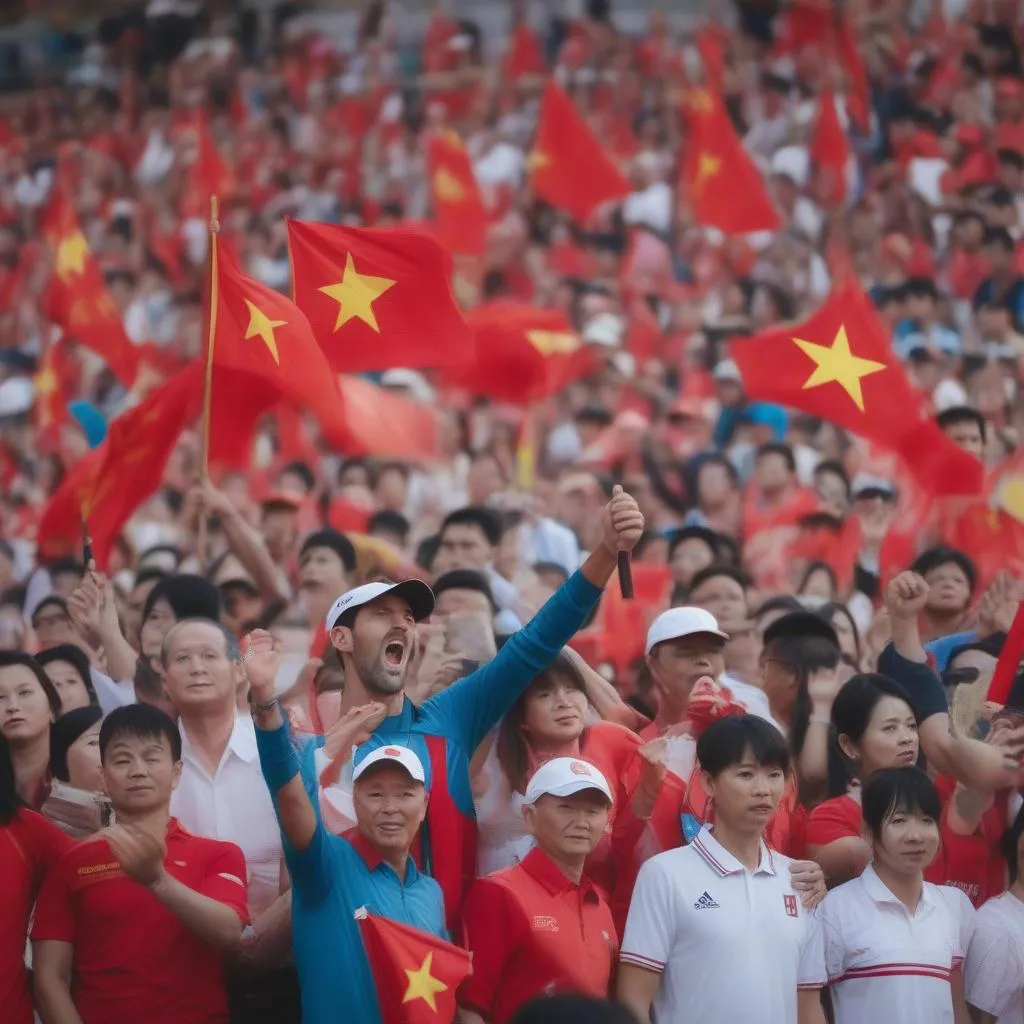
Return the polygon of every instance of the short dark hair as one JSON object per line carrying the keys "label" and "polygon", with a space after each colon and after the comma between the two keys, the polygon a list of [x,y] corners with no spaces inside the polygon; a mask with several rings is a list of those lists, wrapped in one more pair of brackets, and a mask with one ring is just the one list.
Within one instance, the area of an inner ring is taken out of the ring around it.
{"label": "short dark hair", "polygon": [[736,566],[727,563],[717,562],[702,569],[695,573],[690,583],[689,590],[690,595],[699,587],[709,580],[718,577],[726,577],[733,580],[746,590],[753,584],[750,577],[742,570]]}
{"label": "short dark hair", "polygon": [[944,565],[953,564],[959,567],[967,578],[969,589],[973,594],[976,581],[976,571],[973,561],[963,552],[953,548],[939,545],[931,548],[922,553],[911,566],[911,571],[923,576]]}
{"label": "short dark hair", "polygon": [[156,603],[161,599],[166,601],[172,609],[176,620],[191,618],[203,618],[218,622],[221,610],[221,597],[218,588],[211,582],[198,575],[174,573],[159,579],[145,601],[142,616],[143,622],[147,619]]}
{"label": "short dark hair", "polygon": [[340,531],[330,528],[324,528],[309,534],[302,543],[299,554],[300,563],[313,548],[326,548],[335,552],[342,563],[347,573],[354,573],[357,565],[355,549],[350,540]]}
{"label": "short dark hair", "polygon": [[1012,236],[1007,229],[999,226],[991,226],[986,231],[983,243],[986,246],[998,246],[1008,253],[1012,253],[1016,247]]}
{"label": "short dark hair", "polygon": [[944,431],[953,426],[963,423],[974,423],[978,426],[983,443],[987,438],[987,432],[985,418],[978,409],[965,405],[958,405],[944,409],[936,415],[935,420],[938,427]]}
{"label": "short dark hair", "polygon": [[51,776],[65,783],[70,781],[67,760],[68,750],[83,734],[103,719],[103,711],[97,704],[91,704],[84,707],[75,708],[58,718],[50,728],[50,750],[49,771]]}
{"label": "short dark hair", "polygon": [[34,657],[36,662],[43,667],[53,662],[63,661],[71,665],[77,672],[89,694],[91,703],[97,704],[98,700],[92,679],[89,660],[86,654],[76,644],[60,644],[39,652]]}
{"label": "short dark hair", "polygon": [[778,767],[788,774],[790,765],[790,754],[784,738],[776,727],[764,719],[753,715],[746,714],[726,717],[713,722],[701,735],[697,743],[696,755],[701,768],[714,778],[730,767],[741,762],[749,750],[759,765]]}
{"label": "short dark hair", "polygon": [[137,703],[122,706],[111,711],[103,721],[99,737],[101,761],[105,762],[108,748],[115,739],[125,735],[145,739],[167,738],[174,762],[181,761],[182,747],[181,735],[173,720],[161,709],[147,703]]}
{"label": "short dark hair", "polygon": [[442,538],[449,527],[458,525],[469,526],[475,526],[481,530],[490,545],[494,547],[499,544],[502,534],[501,522],[498,516],[490,509],[480,506],[468,506],[449,513],[443,522],[440,533]]}
{"label": "short dark hair", "polygon": [[62,556],[53,560],[47,567],[48,572],[51,578],[58,575],[71,574],[80,577],[84,574],[84,567],[74,556]]}
{"label": "short dark hair", "polygon": [[928,817],[938,823],[941,816],[941,801],[933,783],[922,769],[915,766],[906,766],[885,769],[875,772],[863,787],[861,798],[863,820],[874,840],[879,840],[886,821],[896,814],[903,813]]}
{"label": "short dark hair", "polygon": [[56,595],[51,594],[40,600],[34,609],[31,616],[31,621],[34,628],[38,619],[39,613],[44,609],[51,606],[59,608],[65,616],[70,617],[67,601],[63,598]]}
{"label": "short dark hair", "polygon": [[761,619],[766,615],[776,611],[784,613],[798,612],[803,610],[801,603],[794,597],[790,595],[776,595],[766,600],[757,608],[752,617],[756,620]]}
{"label": "short dark hair", "polygon": [[301,479],[308,495],[315,489],[316,483],[316,476],[312,469],[305,461],[300,460],[296,460],[288,463],[282,467],[278,472],[278,476],[288,473],[294,474]]}
{"label": "short dark hair", "polygon": [[813,476],[823,473],[830,473],[840,478],[844,484],[848,499],[851,492],[851,485],[849,477],[845,467],[839,459],[826,459],[818,463],[813,472]]}
{"label": "short dark hair", "polygon": [[0,651],[0,670],[20,665],[29,669],[33,674],[46,695],[53,717],[59,717],[61,710],[61,702],[58,692],[42,667],[32,656],[23,651]]}
{"label": "short dark hair", "polygon": [[675,531],[670,535],[668,547],[668,559],[671,560],[679,546],[688,540],[698,540],[703,542],[711,552],[713,560],[717,560],[719,553],[719,544],[718,535],[712,530],[706,527],[696,526],[687,526]]}
{"label": "short dark hair", "polygon": [[494,613],[498,611],[489,582],[485,574],[477,570],[457,569],[441,574],[433,585],[435,599],[446,591],[458,589],[476,591],[486,596]]}
{"label": "short dark hair", "polygon": [[408,536],[411,526],[410,522],[402,513],[392,510],[385,509],[374,513],[369,519],[367,525],[367,533],[372,534],[379,530],[395,534],[400,538],[403,544]]}
{"label": "short dark hair", "polygon": [[755,458],[755,462],[760,460],[764,457],[774,454],[781,456],[786,463],[787,467],[790,472],[795,474],[797,471],[796,459],[791,446],[783,442],[772,441],[761,445],[757,450]]}

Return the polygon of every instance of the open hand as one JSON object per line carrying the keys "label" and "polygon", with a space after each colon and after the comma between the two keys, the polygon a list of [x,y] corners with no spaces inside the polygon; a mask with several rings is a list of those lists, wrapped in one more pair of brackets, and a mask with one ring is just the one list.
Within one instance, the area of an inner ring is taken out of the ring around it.
{"label": "open hand", "polygon": [[264,630],[253,630],[242,639],[242,662],[250,687],[250,691],[255,703],[267,703],[273,698],[276,691],[276,681],[281,662],[281,653],[280,646],[274,639],[270,633]]}
{"label": "open hand", "polygon": [[325,733],[324,752],[332,760],[340,755],[349,753],[353,747],[366,742],[383,721],[387,714],[387,706],[380,702],[372,702],[365,705],[350,709]]}

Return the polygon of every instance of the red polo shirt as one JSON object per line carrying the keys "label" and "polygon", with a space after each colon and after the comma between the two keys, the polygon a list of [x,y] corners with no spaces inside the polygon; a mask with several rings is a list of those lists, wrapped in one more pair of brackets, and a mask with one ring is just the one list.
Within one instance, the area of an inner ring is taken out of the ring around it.
{"label": "red polo shirt", "polygon": [[473,972],[460,990],[460,1002],[494,1024],[505,1024],[522,1004],[537,996],[570,993],[607,998],[618,946],[611,910],[600,890],[585,876],[578,886],[570,881],[544,852],[535,847],[520,864],[477,880],[469,891],[464,907],[464,921],[469,948],[473,954]]}
{"label": "red polo shirt", "polygon": [[68,836],[36,812],[20,808],[7,823],[0,825],[0,875],[4,894],[0,901],[0,1006],[5,1024],[32,1024],[33,1013],[28,974],[25,965],[25,946],[32,908],[46,873],[74,843]]}
{"label": "red polo shirt", "polygon": [[[65,854],[47,876],[38,899],[32,939],[72,943],[74,979],[72,996],[83,1024],[123,1024],[130,1021],[145,1021],[149,1024],[226,1024],[228,1016],[223,957],[190,933],[156,896],[124,874],[105,839],[82,841]],[[172,818],[168,825],[164,866],[168,873],[194,891],[231,907],[243,922],[247,922],[246,866],[242,853],[234,844],[193,836]]]}

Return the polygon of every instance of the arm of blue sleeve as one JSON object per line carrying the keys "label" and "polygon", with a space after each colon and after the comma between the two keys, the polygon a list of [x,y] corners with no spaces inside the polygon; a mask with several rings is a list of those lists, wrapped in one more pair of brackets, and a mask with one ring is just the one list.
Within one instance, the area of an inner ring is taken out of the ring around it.
{"label": "arm of blue sleeve", "polygon": [[525,627],[512,635],[493,659],[428,702],[423,709],[443,718],[447,724],[446,734],[459,741],[466,751],[472,752],[539,672],[549,665],[582,625],[600,597],[601,590],[589,582],[580,572],[576,572],[556,592]]}
{"label": "arm of blue sleeve", "polygon": [[906,689],[911,700],[911,705],[917,717],[919,725],[933,715],[948,712],[948,705],[944,688],[938,676],[927,664],[911,661],[898,654],[892,644],[888,644],[879,657],[878,670],[900,684]]}
{"label": "arm of blue sleeve", "polygon": [[939,673],[946,670],[951,653],[958,647],[977,642],[979,638],[975,631],[967,631],[938,638],[924,645],[925,652],[933,659]]}

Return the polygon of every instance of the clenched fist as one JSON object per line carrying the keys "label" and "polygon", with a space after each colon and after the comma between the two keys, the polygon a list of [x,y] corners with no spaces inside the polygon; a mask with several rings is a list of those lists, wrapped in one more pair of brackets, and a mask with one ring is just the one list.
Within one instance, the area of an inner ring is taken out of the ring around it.
{"label": "clenched fist", "polygon": [[611,499],[604,511],[603,516],[604,537],[603,542],[608,551],[615,556],[620,552],[630,552],[638,542],[644,530],[645,520],[635,499],[623,490],[621,486],[616,485]]}
{"label": "clenched fist", "polygon": [[889,584],[885,597],[885,604],[893,620],[906,620],[915,619],[927,602],[929,591],[929,585],[920,575],[911,571],[905,571],[896,576]]}

